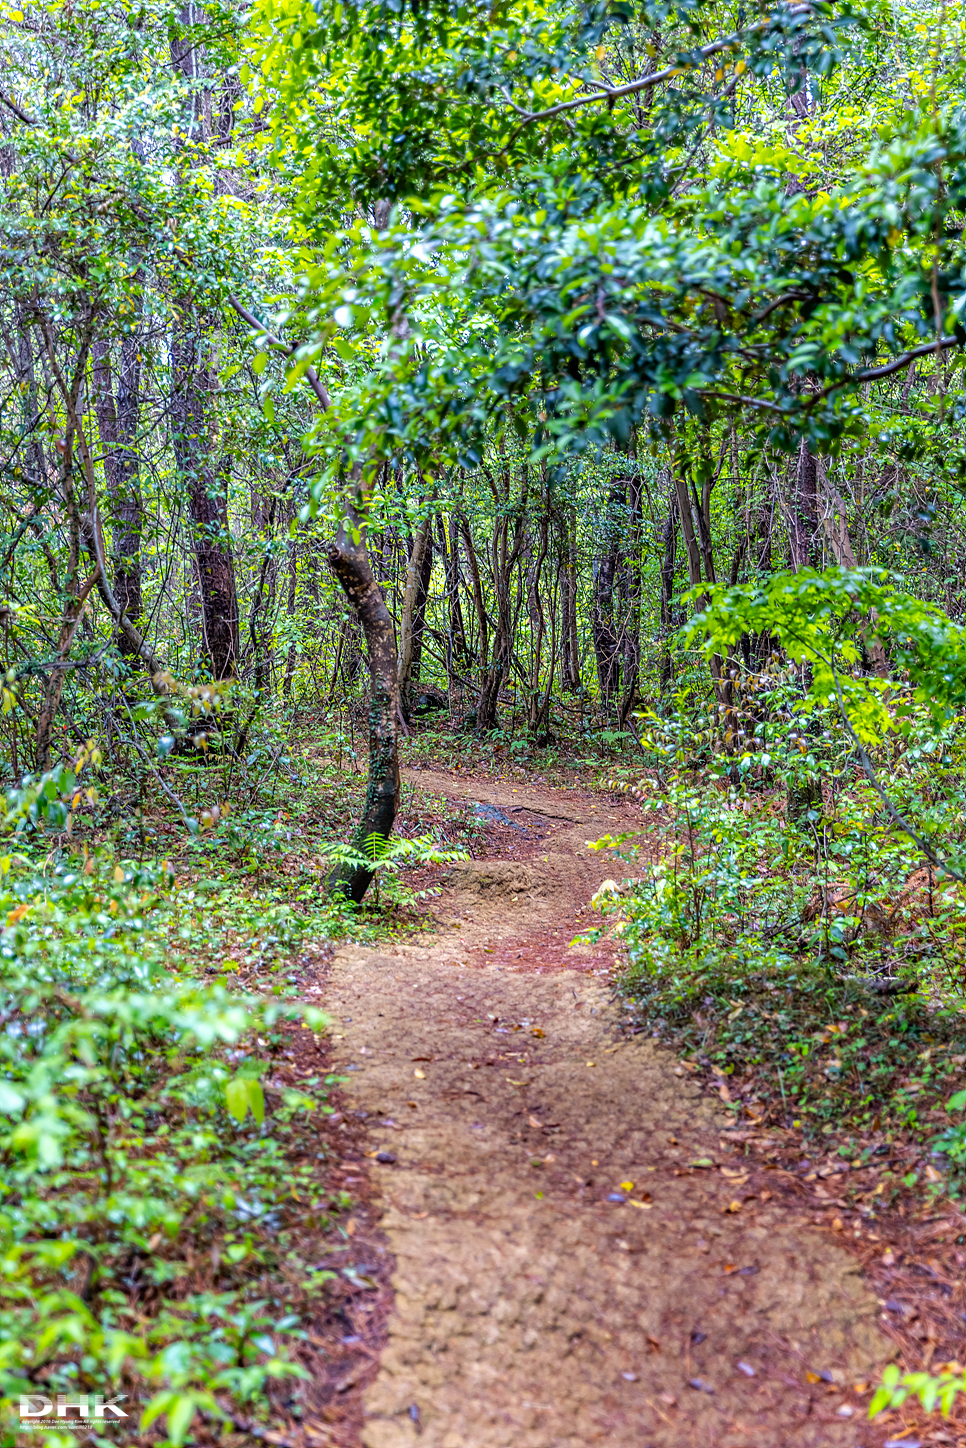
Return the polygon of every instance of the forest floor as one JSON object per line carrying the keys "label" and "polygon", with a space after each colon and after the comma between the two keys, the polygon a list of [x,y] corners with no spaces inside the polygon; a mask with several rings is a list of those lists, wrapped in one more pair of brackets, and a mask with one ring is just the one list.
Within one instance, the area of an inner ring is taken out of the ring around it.
{"label": "forest floor", "polygon": [[[433,929],[388,947],[341,946],[327,966],[321,1001],[333,1017],[333,1066],[344,1078],[341,1125],[346,1186],[361,1202],[349,1229],[356,1276],[369,1286],[351,1317],[341,1391],[358,1405],[322,1442],[360,1442],[367,1448],[581,1448],[597,1442],[622,1448],[783,1448],[787,1444],[871,1448],[917,1441],[901,1423],[866,1420],[869,1391],[897,1350],[868,1260],[896,1261],[878,1232],[829,1219],[829,1192],[817,1181],[819,1200],[754,1150],[726,1107],[632,1024],[613,992],[614,945],[570,943],[592,924],[589,897],[615,867],[607,853],[588,850],[587,841],[639,826],[637,807],[577,788],[477,777],[465,771],[410,769],[408,784],[476,812],[486,823],[486,857],[453,866],[433,907]],[[961,1440],[935,1418],[935,1443]]]}

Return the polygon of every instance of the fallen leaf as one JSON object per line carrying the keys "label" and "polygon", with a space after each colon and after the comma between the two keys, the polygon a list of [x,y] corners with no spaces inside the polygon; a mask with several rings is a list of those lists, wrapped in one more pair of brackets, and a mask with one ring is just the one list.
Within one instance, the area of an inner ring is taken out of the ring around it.
{"label": "fallen leaf", "polygon": [[417,1079],[425,1079],[425,1072],[418,1068],[414,1072],[414,1077]]}
{"label": "fallen leaf", "polygon": [[841,1232],[844,1228],[844,1224],[841,1217],[835,1217],[832,1222],[832,1229],[836,1232]]}
{"label": "fallen leaf", "polygon": [[658,1394],[659,1400],[671,1407],[676,1406],[677,1400],[672,1394],[666,1392]]}
{"label": "fallen leaf", "polygon": [[883,1254],[881,1260],[883,1265],[890,1266],[895,1265],[896,1258],[891,1246]]}
{"label": "fallen leaf", "polygon": [[536,1037],[541,1038],[545,1036],[544,1030],[538,1027],[533,1027],[535,1028],[531,1028],[531,1034]]}
{"label": "fallen leaf", "polygon": [[760,1198],[762,1202],[766,1202],[770,1200],[773,1195],[771,1191],[767,1190],[763,1190],[760,1194]]}
{"label": "fallen leaf", "polygon": [[649,1352],[657,1352],[661,1350],[661,1345],[660,1341],[651,1335],[647,1335],[646,1341],[647,1341]]}
{"label": "fallen leaf", "polygon": [[538,1120],[534,1115],[530,1115],[529,1120],[529,1125],[536,1129],[542,1129],[543,1123]]}
{"label": "fallen leaf", "polygon": [[529,1085],[529,1081],[523,1080],[515,1080],[512,1078],[505,1078],[508,1082],[508,1083],[517,1087],[524,1087]]}
{"label": "fallen leaf", "polygon": [[639,1209],[646,1210],[651,1210],[653,1206],[652,1202],[648,1201],[629,1199],[628,1204]]}
{"label": "fallen leaf", "polygon": [[590,1068],[595,1067],[596,1063],[593,1061],[589,1061],[585,1064]]}
{"label": "fallen leaf", "polygon": [[348,1236],[353,1236],[356,1231],[356,1222],[351,1218],[346,1225],[346,1232]]}
{"label": "fallen leaf", "polygon": [[633,1181],[628,1180],[626,1181],[622,1181],[619,1185],[620,1190],[628,1192],[632,1191],[634,1187]]}
{"label": "fallen leaf", "polygon": [[721,1209],[723,1213],[739,1213],[742,1209],[742,1201],[735,1199]]}

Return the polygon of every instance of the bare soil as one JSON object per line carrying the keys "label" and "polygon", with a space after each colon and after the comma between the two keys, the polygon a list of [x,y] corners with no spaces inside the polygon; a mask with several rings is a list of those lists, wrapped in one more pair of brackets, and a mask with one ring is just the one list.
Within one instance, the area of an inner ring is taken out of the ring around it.
{"label": "bare soil", "polygon": [[854,1255],[805,1217],[744,1154],[722,1106],[647,1038],[625,1032],[612,992],[613,946],[570,944],[591,922],[588,899],[615,866],[607,853],[588,850],[587,841],[635,827],[637,807],[584,793],[420,770],[407,772],[415,787],[496,810],[486,837],[502,858],[469,861],[452,869],[436,909],[437,929],[386,952],[348,946],[335,952],[324,1003],[334,1018],[334,1066],[346,1075],[345,1110],[368,1125],[367,1157],[388,1251],[395,1258],[394,1301],[380,1367],[364,1391],[362,1443],[370,1448],[581,1448],[594,1443],[630,1448],[781,1448],[788,1444],[878,1448],[888,1433],[865,1420],[869,1383],[896,1350],[877,1326],[880,1309]]}

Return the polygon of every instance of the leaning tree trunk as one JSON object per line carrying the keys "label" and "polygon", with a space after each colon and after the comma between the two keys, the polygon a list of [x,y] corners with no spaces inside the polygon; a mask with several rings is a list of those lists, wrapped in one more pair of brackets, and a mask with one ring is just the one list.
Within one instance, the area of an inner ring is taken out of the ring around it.
{"label": "leaning tree trunk", "polygon": [[[326,548],[327,558],[349,602],[358,614],[367,641],[370,669],[369,772],[364,810],[352,844],[359,853],[367,853],[366,842],[375,835],[388,840],[397,813],[400,787],[397,721],[399,706],[397,659],[393,621],[371,570],[365,542],[364,523],[351,509],[334,539]],[[361,901],[374,875],[364,867],[339,866],[329,875],[328,888],[346,893],[356,903]]]}

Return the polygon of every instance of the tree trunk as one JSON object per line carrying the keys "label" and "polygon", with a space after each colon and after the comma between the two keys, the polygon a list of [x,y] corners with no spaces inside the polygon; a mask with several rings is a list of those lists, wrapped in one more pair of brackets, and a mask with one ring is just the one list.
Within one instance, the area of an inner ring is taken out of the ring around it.
{"label": "tree trunk", "polygon": [[274,646],[273,642],[276,588],[280,559],[274,547],[275,520],[278,497],[272,496],[267,506],[258,506],[253,522],[263,534],[264,550],[254,593],[249,620],[249,643],[252,659],[255,691],[258,698],[267,698],[271,692],[274,668]]}
{"label": "tree trunk", "polygon": [[214,440],[213,400],[217,383],[209,340],[187,330],[192,304],[185,299],[177,307],[171,352],[172,364],[171,414],[173,450],[178,471],[186,487],[201,605],[202,644],[215,680],[226,680],[236,675],[239,656],[238,602],[227,512],[228,458],[216,469],[211,465]]}
{"label": "tree trunk", "polygon": [[464,515],[460,514],[458,519],[460,532],[463,538],[471,581],[475,615],[479,632],[479,643],[478,656],[482,672],[486,668],[489,641],[487,616],[478,559],[476,553],[468,521]]}
{"label": "tree trunk", "polygon": [[[358,853],[367,853],[366,843],[373,834],[388,840],[397,814],[400,787],[397,722],[399,710],[398,667],[393,622],[380,589],[371,572],[365,541],[365,522],[351,509],[326,551],[328,560],[349,602],[360,618],[368,647],[370,670],[369,742],[369,773],[363,814],[352,841]],[[366,867],[338,867],[329,875],[328,888],[343,891],[356,903],[361,901],[374,875]],[[359,542],[353,541],[353,532],[358,532]]]}
{"label": "tree trunk", "polygon": [[576,510],[566,506],[561,515],[561,578],[560,587],[561,609],[561,687],[566,693],[577,693],[580,688],[580,656],[577,617]]}
{"label": "tree trunk", "polygon": [[440,518],[439,539],[440,551],[445,561],[445,570],[448,622],[448,662],[451,669],[454,658],[464,668],[469,661],[469,653],[459,591],[460,586],[459,535],[455,513],[450,512],[447,527]]}
{"label": "tree trunk", "polygon": [[[140,553],[143,518],[137,439],[140,415],[140,334],[124,336],[121,344],[116,403],[108,343],[102,339],[93,344],[93,381],[100,444],[111,507],[113,576],[113,593],[120,607],[133,623],[139,624],[142,611],[141,560]],[[116,636],[119,649],[130,661],[134,658],[131,642],[121,629]]]}
{"label": "tree trunk", "polygon": [[662,698],[668,687],[672,676],[672,663],[670,638],[675,626],[673,607],[675,581],[678,523],[678,501],[671,483],[668,498],[668,512],[662,535],[662,554],[659,629],[660,641],[659,688]]}
{"label": "tree trunk", "polygon": [[410,675],[410,688],[420,683],[423,639],[426,625],[426,615],[434,557],[432,519],[429,519],[430,525],[426,535],[417,581],[416,594],[412,620],[412,665]]}
{"label": "tree trunk", "polygon": [[635,470],[629,478],[627,484],[628,524],[625,551],[625,573],[627,589],[627,604],[624,628],[624,686],[619,718],[620,727],[624,728],[637,703],[640,677],[641,562],[642,532],[642,489],[640,474]]}
{"label": "tree trunk", "polygon": [[800,445],[791,480],[789,507],[789,542],[791,567],[795,572],[801,568],[819,566],[818,552],[819,518],[819,460],[803,439]]}
{"label": "tree trunk", "polygon": [[421,645],[421,631],[425,613],[425,570],[427,556],[431,568],[432,556],[432,516],[428,515],[420,525],[413,540],[410,552],[399,630],[398,681],[398,694],[401,717],[407,726],[411,723],[411,688],[414,681],[414,667],[416,659],[416,633],[420,596],[423,603],[423,617],[419,624]]}
{"label": "tree trunk", "polygon": [[606,517],[603,521],[601,542],[602,550],[593,558],[593,575],[592,631],[597,667],[602,712],[606,716],[610,715],[613,701],[619,688],[620,676],[619,640],[616,627],[614,601],[616,575],[619,561],[619,533],[615,510],[622,495],[614,488],[609,499]]}
{"label": "tree trunk", "polygon": [[[298,571],[296,547],[294,541],[289,543],[288,570],[288,585],[286,605],[286,611],[290,624],[295,615],[296,609]],[[282,691],[284,699],[290,699],[292,692],[292,686],[297,657],[297,648],[293,639],[288,646]]]}
{"label": "tree trunk", "polygon": [[530,620],[531,644],[531,662],[527,706],[528,730],[536,737],[541,731],[543,703],[540,681],[544,636],[546,625],[544,609],[540,594],[542,572],[549,545],[549,521],[545,510],[540,522],[537,552],[532,561],[528,576],[527,601]]}

